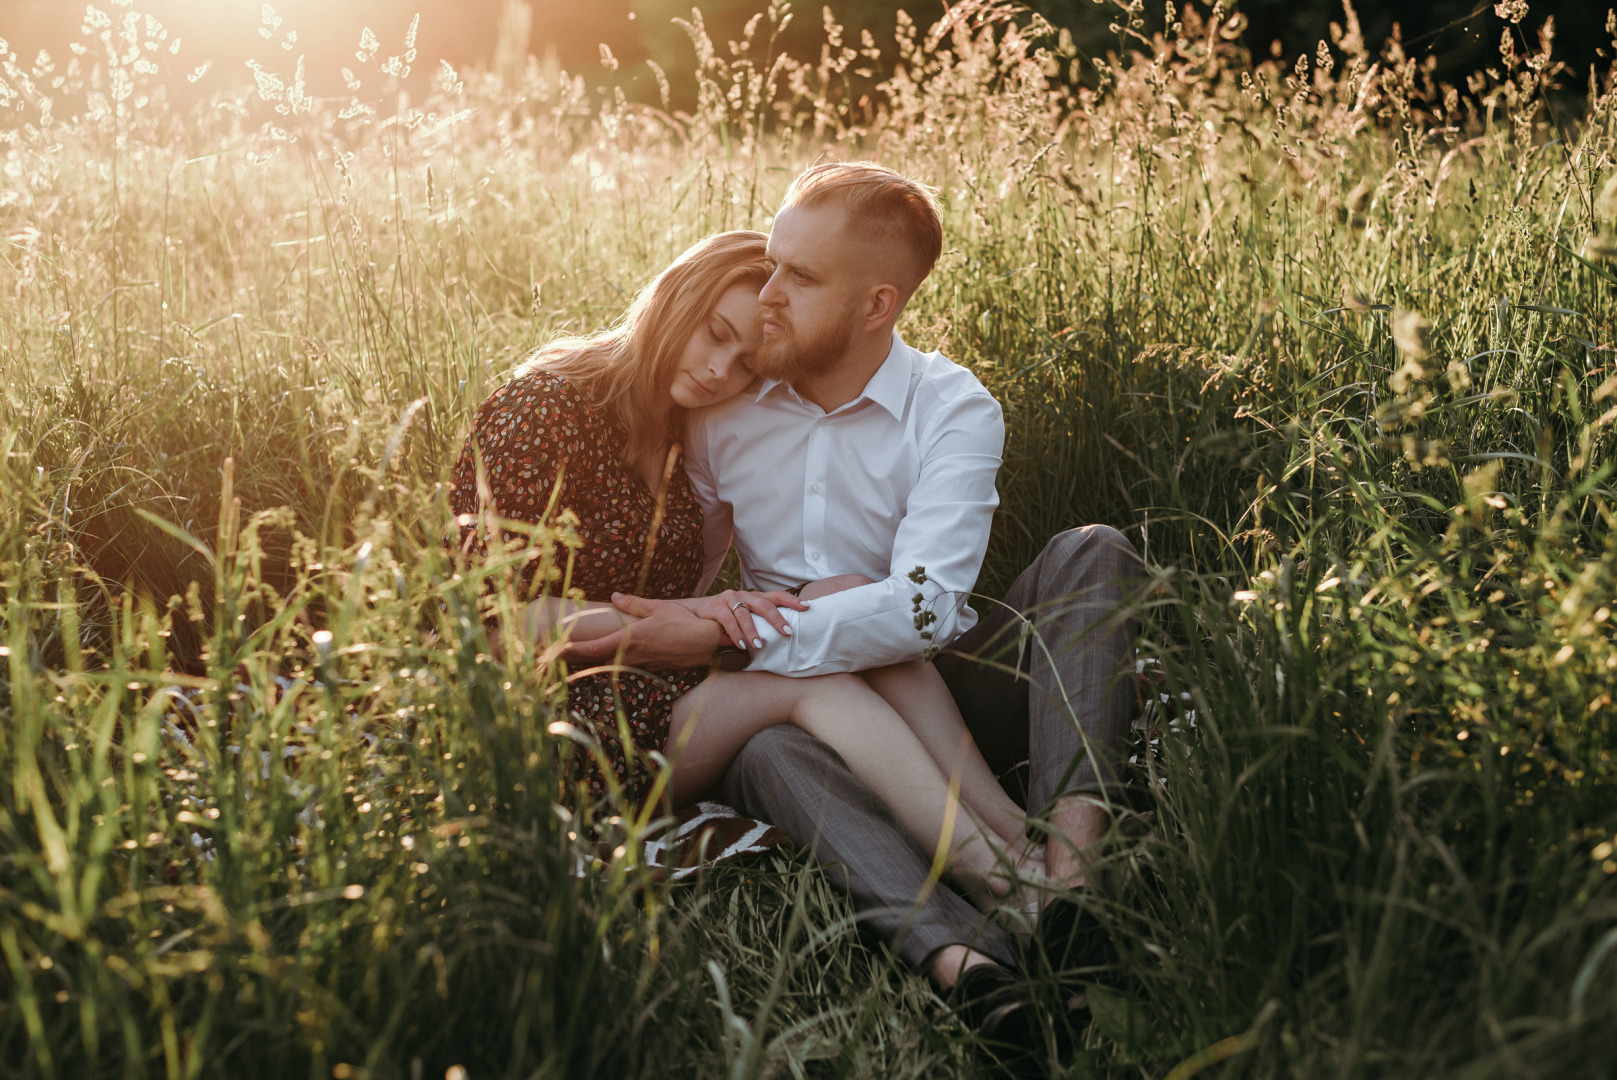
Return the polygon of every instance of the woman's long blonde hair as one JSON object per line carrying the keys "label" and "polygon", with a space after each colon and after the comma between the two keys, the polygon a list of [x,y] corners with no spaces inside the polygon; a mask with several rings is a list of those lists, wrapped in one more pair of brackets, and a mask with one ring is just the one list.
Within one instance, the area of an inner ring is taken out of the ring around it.
{"label": "woman's long blonde hair", "polygon": [[594,335],[558,337],[541,347],[516,370],[516,378],[540,369],[565,376],[593,408],[612,408],[628,432],[625,460],[636,461],[682,435],[685,410],[672,406],[668,395],[687,343],[731,287],[744,284],[760,290],[769,277],[765,233],[739,230],[711,235],[687,249],[640,291],[616,325]]}

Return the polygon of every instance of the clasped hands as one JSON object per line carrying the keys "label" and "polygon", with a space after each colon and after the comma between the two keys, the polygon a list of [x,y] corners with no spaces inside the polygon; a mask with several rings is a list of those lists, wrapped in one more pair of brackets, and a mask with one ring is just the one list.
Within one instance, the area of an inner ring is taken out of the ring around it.
{"label": "clasped hands", "polygon": [[622,593],[613,593],[612,606],[625,618],[623,627],[591,640],[570,643],[562,655],[571,663],[612,662],[650,670],[705,667],[711,662],[715,650],[727,644],[749,650],[763,646],[755,619],[761,618],[786,637],[793,632],[779,609],[807,610],[808,604],[787,591],[728,590],[711,596],[659,601]]}

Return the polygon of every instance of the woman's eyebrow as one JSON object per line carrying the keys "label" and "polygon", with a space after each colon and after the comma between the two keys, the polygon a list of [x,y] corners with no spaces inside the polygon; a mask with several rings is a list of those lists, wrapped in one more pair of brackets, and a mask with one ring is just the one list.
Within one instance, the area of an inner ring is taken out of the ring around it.
{"label": "woman's eyebrow", "polygon": [[713,313],[716,318],[723,323],[733,337],[738,337],[740,336],[736,329],[729,319],[716,309]]}

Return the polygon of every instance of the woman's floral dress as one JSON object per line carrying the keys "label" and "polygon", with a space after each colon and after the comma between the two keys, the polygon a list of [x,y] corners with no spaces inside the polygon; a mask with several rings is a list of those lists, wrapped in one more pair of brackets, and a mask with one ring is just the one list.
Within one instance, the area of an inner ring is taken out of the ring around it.
{"label": "woman's floral dress", "polygon": [[[609,602],[614,591],[663,600],[693,595],[703,564],[702,513],[691,492],[683,466],[672,471],[651,563],[642,586],[639,582],[657,497],[620,455],[628,434],[616,418],[588,407],[568,380],[540,369],[504,385],[482,403],[454,471],[451,504],[457,514],[479,514],[475,457],[479,450],[497,516],[537,524],[550,506],[575,513],[580,546],[574,554],[570,583],[589,601]],[[639,673],[630,671],[577,677],[569,686],[569,708],[575,723],[594,735],[629,799],[640,802],[657,774],[643,754],[665,748],[674,703],[707,675],[706,668]],[[607,785],[594,756],[576,752],[574,781],[583,780],[596,798],[606,795]],[[626,753],[619,736],[619,702],[627,724],[635,754]],[[562,491],[551,502],[559,474]]]}

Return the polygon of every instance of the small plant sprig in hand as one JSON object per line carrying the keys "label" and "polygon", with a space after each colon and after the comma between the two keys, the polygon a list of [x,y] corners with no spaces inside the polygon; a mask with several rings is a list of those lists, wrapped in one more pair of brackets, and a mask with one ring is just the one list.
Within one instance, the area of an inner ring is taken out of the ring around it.
{"label": "small plant sprig in hand", "polygon": [[[937,654],[940,647],[933,642],[934,632],[926,628],[937,622],[937,616],[926,599],[924,593],[917,591],[912,598],[912,610],[914,614],[914,625],[922,640],[928,643],[923,650],[923,660],[930,662]],[[906,576],[919,587],[929,579],[924,567],[919,565]]]}

